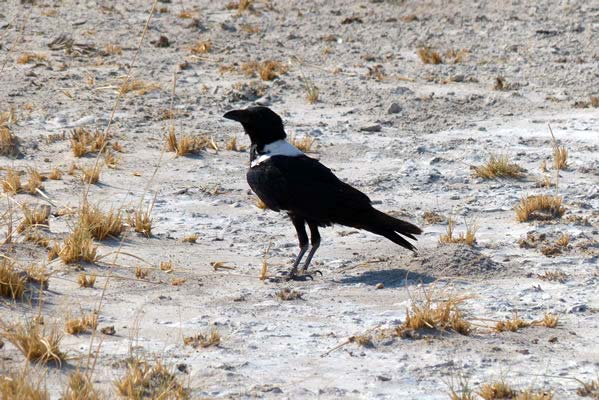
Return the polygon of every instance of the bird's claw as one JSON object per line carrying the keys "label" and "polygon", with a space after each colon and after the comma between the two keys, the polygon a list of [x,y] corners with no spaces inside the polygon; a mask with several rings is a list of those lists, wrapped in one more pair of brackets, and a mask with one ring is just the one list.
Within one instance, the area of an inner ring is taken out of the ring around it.
{"label": "bird's claw", "polygon": [[307,281],[308,279],[312,281],[314,280],[313,276],[310,274],[299,274],[293,273],[295,274],[289,274],[286,278],[287,281],[293,280],[294,281]]}

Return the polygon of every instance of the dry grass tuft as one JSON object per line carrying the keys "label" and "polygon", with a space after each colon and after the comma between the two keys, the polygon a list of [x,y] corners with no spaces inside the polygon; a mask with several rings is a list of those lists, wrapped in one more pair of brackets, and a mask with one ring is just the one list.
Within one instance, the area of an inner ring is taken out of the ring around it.
{"label": "dry grass tuft", "polygon": [[291,300],[302,299],[303,294],[301,292],[288,288],[284,288],[279,291],[275,293],[276,297],[280,299],[280,300],[287,301]]}
{"label": "dry grass tuft", "polygon": [[441,64],[443,61],[441,55],[436,51],[432,49],[427,47],[424,47],[417,50],[417,54],[421,61],[425,64]]}
{"label": "dry grass tuft", "polygon": [[84,182],[90,184],[95,184],[99,181],[102,167],[101,163],[94,163],[94,165],[87,167],[82,167],[82,173],[81,177]]}
{"label": "dry grass tuft", "polygon": [[87,228],[95,240],[103,240],[109,237],[109,236],[116,237],[120,236],[124,229],[122,211],[111,209],[104,213],[99,207],[86,204],[81,209],[79,215],[79,223]]}
{"label": "dry grass tuft", "polygon": [[303,136],[302,138],[298,138],[294,135],[289,138],[289,143],[290,143],[301,151],[306,153],[311,152],[312,147],[315,142],[315,138],[308,136]]}
{"label": "dry grass tuft", "polygon": [[447,233],[440,236],[440,243],[444,243],[446,244],[450,243],[465,244],[469,246],[473,246],[476,242],[476,234],[478,227],[475,223],[466,223],[466,233],[461,233],[457,236],[454,236],[454,230],[455,222],[452,218],[448,218]]}
{"label": "dry grass tuft", "polygon": [[27,188],[27,192],[31,194],[36,194],[38,189],[42,189],[43,187],[42,182],[44,179],[38,170],[34,168],[28,168],[29,178],[28,176]]}
{"label": "dry grass tuft", "polygon": [[22,372],[18,374],[11,373],[0,377],[0,398],[4,400],[50,400],[50,397],[46,389],[42,387],[41,382],[35,385],[31,377]]}
{"label": "dry grass tuft", "polygon": [[227,141],[225,148],[226,150],[231,151],[242,152],[246,150],[246,146],[239,146],[237,142],[237,138],[238,137],[234,136]]}
{"label": "dry grass tuft", "polygon": [[132,400],[150,399],[179,400],[184,400],[190,398],[188,391],[178,382],[174,374],[170,371],[159,361],[152,365],[144,361],[134,360],[129,362],[128,369],[124,376],[114,382],[119,395]]}
{"label": "dry grass tuft", "polygon": [[201,332],[194,336],[184,338],[184,345],[189,346],[187,345],[197,348],[199,347],[204,348],[212,346],[218,346],[221,341],[221,336],[218,330],[213,327],[209,331]]}
{"label": "dry grass tuft", "polygon": [[462,335],[469,335],[473,329],[470,322],[465,319],[459,306],[470,297],[464,296],[458,296],[451,294],[442,299],[434,298],[443,294],[438,294],[432,291],[424,291],[420,299],[412,299],[411,308],[406,310],[406,318],[404,322],[395,329],[395,334],[401,337],[411,337],[414,332],[423,329],[428,329],[442,331],[451,331],[456,332]]}
{"label": "dry grass tuft", "polygon": [[62,174],[63,174],[61,170],[57,168],[53,168],[50,172],[48,176],[49,179],[54,180],[59,180],[62,178]]}
{"label": "dry grass tuft", "polygon": [[97,130],[93,132],[84,127],[77,127],[71,133],[70,141],[72,154],[77,157],[81,157],[89,153],[94,153],[103,152],[108,143],[108,137],[102,132]]}
{"label": "dry grass tuft", "polygon": [[452,377],[452,380],[448,383],[449,389],[449,396],[450,400],[476,400],[475,395],[473,391],[470,387],[466,378],[460,375],[457,384],[457,389]]}
{"label": "dry grass tuft", "polygon": [[94,387],[90,377],[84,374],[80,370],[70,374],[69,377],[67,386],[60,400],[100,400],[104,398]]}
{"label": "dry grass tuft", "polygon": [[424,220],[425,224],[429,225],[434,224],[438,224],[443,222],[447,219],[444,216],[438,213],[431,211],[425,211],[422,216],[423,220]]}
{"label": "dry grass tuft", "polygon": [[2,182],[3,191],[8,194],[14,195],[21,191],[22,189],[19,172],[11,168],[6,168],[6,175]]}
{"label": "dry grass tuft", "polygon": [[502,381],[498,381],[496,382],[483,384],[478,393],[484,400],[514,399],[517,394],[516,391],[512,389],[509,385]]}
{"label": "dry grass tuft", "polygon": [[492,179],[504,177],[520,178],[524,175],[523,170],[518,164],[510,162],[508,155],[497,155],[491,154],[489,159],[486,164],[474,167],[474,172],[475,176],[485,179]]}
{"label": "dry grass tuft", "polygon": [[278,77],[287,73],[289,69],[287,66],[283,65],[280,61],[272,60],[267,60],[260,62],[252,60],[248,62],[241,65],[240,69],[245,75],[249,77],[258,76],[264,81],[269,81],[273,80]]}
{"label": "dry grass tuft", "polygon": [[147,269],[142,268],[141,266],[137,266],[135,272],[135,274],[136,278],[141,279],[146,279],[149,273],[149,270]]}
{"label": "dry grass tuft", "polygon": [[50,213],[50,206],[41,206],[37,207],[32,210],[28,205],[24,204],[22,206],[23,215],[23,219],[20,223],[17,228],[17,232],[21,233],[25,231],[39,226],[48,227],[48,220]]}
{"label": "dry grass tuft", "polygon": [[348,341],[351,343],[355,343],[363,347],[372,347],[373,345],[372,338],[370,335],[366,334],[361,334],[363,335],[356,335],[349,337]]}
{"label": "dry grass tuft", "polygon": [[27,276],[27,282],[34,283],[40,287],[44,289],[48,289],[49,285],[49,279],[50,275],[48,272],[46,267],[42,265],[37,265],[33,264],[28,266],[26,270]]}
{"label": "dry grass tuft", "polygon": [[556,328],[559,322],[559,318],[556,314],[546,313],[543,318],[539,323],[535,323],[535,325],[541,325],[548,328]]}
{"label": "dry grass tuft", "polygon": [[33,62],[38,63],[43,63],[48,61],[48,59],[46,55],[38,53],[22,53],[17,59],[17,63],[20,64],[28,64]]}
{"label": "dry grass tuft", "polygon": [[565,211],[565,209],[562,205],[562,198],[558,196],[542,195],[532,195],[521,199],[520,204],[515,208],[517,221],[522,222],[533,220],[548,220],[561,217]]}
{"label": "dry grass tuft", "polygon": [[167,151],[175,152],[177,157],[189,154],[197,154],[208,148],[218,151],[218,147],[214,140],[211,136],[205,135],[193,136],[183,135],[177,139],[174,129],[169,129],[169,132],[166,138],[166,145]]}
{"label": "dry grass tuft", "polygon": [[97,246],[94,245],[93,238],[88,226],[78,224],[69,235],[64,240],[63,245],[60,250],[58,255],[65,264],[70,264],[81,260],[94,263],[96,259]]}
{"label": "dry grass tuft", "polygon": [[122,47],[121,47],[118,45],[108,43],[110,44],[106,44],[103,49],[106,54],[109,55],[121,55],[122,53]]}
{"label": "dry grass tuft", "polygon": [[196,243],[199,237],[200,236],[194,233],[183,238],[182,241],[182,242],[187,243]]}
{"label": "dry grass tuft", "polygon": [[84,274],[80,274],[78,277],[78,283],[79,287],[84,288],[93,288],[95,284],[97,278],[95,274],[88,275]]}
{"label": "dry grass tuft", "polygon": [[306,94],[306,100],[307,100],[309,104],[313,104],[317,102],[319,99],[320,91],[319,89],[313,81],[312,79],[305,77],[302,80],[302,85]]}
{"label": "dry grass tuft", "polygon": [[559,145],[550,127],[549,127],[552,138],[553,158],[553,164],[555,168],[559,170],[563,170],[567,169],[568,165],[567,159],[568,157],[568,152],[566,146],[559,146]]}
{"label": "dry grass tuft", "polygon": [[132,92],[134,92],[139,95],[144,95],[153,91],[160,90],[161,86],[157,83],[151,83],[140,80],[132,80],[123,82],[119,88],[119,93],[122,95]]}
{"label": "dry grass tuft", "polygon": [[95,313],[91,313],[80,318],[69,319],[65,323],[65,330],[68,334],[75,335],[85,333],[89,331],[93,331],[97,328],[98,322],[98,315]]}
{"label": "dry grass tuft", "polygon": [[8,156],[13,157],[19,154],[18,147],[18,141],[16,137],[8,127],[0,124],[0,156]]}
{"label": "dry grass tuft", "polygon": [[212,43],[209,39],[205,41],[199,41],[190,48],[191,53],[196,54],[204,54],[210,52],[210,51],[212,47]]}
{"label": "dry grass tuft", "polygon": [[115,154],[108,150],[104,150],[104,164],[109,168],[113,169],[117,169],[118,165],[120,162],[120,158],[114,155]]}
{"label": "dry grass tuft", "polygon": [[576,394],[582,397],[589,397],[593,399],[599,399],[599,376],[597,379],[589,381],[590,382],[585,382],[578,380],[581,386],[577,389]]}
{"label": "dry grass tuft", "polygon": [[45,364],[52,362],[56,363],[60,365],[65,359],[65,354],[60,351],[60,343],[62,339],[62,335],[59,331],[56,325],[49,326],[45,325],[39,320],[29,320],[24,323],[20,322],[7,326],[2,326],[1,336],[10,342],[21,351],[24,356],[30,361]]}
{"label": "dry grass tuft", "polygon": [[174,270],[174,266],[172,261],[170,260],[168,261],[166,261],[160,262],[159,266],[160,270],[161,270],[167,273],[172,273]]}
{"label": "dry grass tuft", "polygon": [[515,332],[522,328],[529,327],[531,323],[523,320],[515,314],[512,318],[504,321],[498,321],[493,328],[495,331],[500,332],[508,331]]}
{"label": "dry grass tuft", "polygon": [[537,274],[537,277],[542,280],[547,281],[556,281],[560,283],[562,283],[566,282],[569,276],[565,273],[564,272],[555,270],[556,271],[547,271],[542,274]]}
{"label": "dry grass tuft", "polygon": [[26,287],[27,277],[15,270],[13,262],[3,257],[0,263],[0,296],[14,300],[21,299],[24,295]]}
{"label": "dry grass tuft", "polygon": [[132,213],[128,215],[128,221],[129,225],[133,227],[135,232],[142,233],[147,237],[151,236],[152,225],[151,210],[151,206],[146,210],[141,210],[143,209],[136,210]]}

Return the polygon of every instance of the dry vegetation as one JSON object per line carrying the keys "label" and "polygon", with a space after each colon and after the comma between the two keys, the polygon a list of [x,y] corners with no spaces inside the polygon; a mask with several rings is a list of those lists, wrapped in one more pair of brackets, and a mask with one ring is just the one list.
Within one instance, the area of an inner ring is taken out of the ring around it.
{"label": "dry vegetation", "polygon": [[22,53],[17,59],[17,63],[19,64],[40,63],[44,63],[48,61],[48,59],[46,55],[39,53]]}
{"label": "dry vegetation", "polygon": [[584,397],[588,397],[592,399],[599,399],[599,378],[587,382],[579,381],[580,385],[576,392],[578,396]]}
{"label": "dry vegetation", "polygon": [[108,144],[109,139],[107,135],[97,130],[93,132],[86,128],[82,127],[78,127],[73,130],[70,137],[71,151],[75,157],[81,157],[89,153],[94,153],[103,152]]}
{"label": "dry vegetation", "polygon": [[304,136],[300,138],[294,135],[293,135],[289,137],[289,142],[294,146],[303,152],[308,153],[312,151],[312,146],[313,146],[315,142],[315,138],[308,136]]}
{"label": "dry vegetation", "polygon": [[91,378],[80,371],[76,371],[69,375],[67,386],[60,400],[101,400],[105,398],[101,393],[94,388]]}
{"label": "dry vegetation", "polygon": [[302,299],[303,294],[300,292],[293,289],[288,288],[284,288],[279,291],[276,292],[275,295],[278,299],[285,301],[300,299]]}
{"label": "dry vegetation", "polygon": [[0,336],[7,340],[20,350],[27,360],[44,364],[51,362],[61,364],[65,359],[65,355],[60,349],[60,343],[62,339],[62,335],[55,324],[50,326],[44,324],[38,319],[29,320],[24,323],[20,322],[10,325],[2,325]]}
{"label": "dry vegetation", "polygon": [[0,259],[0,296],[14,300],[20,299],[24,296],[27,278],[16,270],[12,261],[5,258]]}
{"label": "dry vegetation", "polygon": [[249,77],[259,76],[261,80],[266,81],[271,81],[288,72],[288,67],[284,65],[279,61],[273,60],[267,60],[260,62],[252,60],[246,63],[242,64],[240,68],[242,73]]}
{"label": "dry vegetation", "polygon": [[145,361],[133,360],[129,362],[127,373],[123,377],[115,381],[115,385],[119,395],[131,400],[152,399],[177,400],[184,400],[189,398],[189,393],[177,379],[174,374],[159,361],[153,364]]}
{"label": "dry vegetation", "polygon": [[132,92],[138,95],[144,95],[151,92],[161,89],[161,86],[157,83],[146,82],[142,80],[131,80],[129,81],[125,81],[120,85],[119,89],[119,93],[122,95]]}
{"label": "dry vegetation", "polygon": [[0,377],[0,399],[5,400],[50,400],[50,396],[45,387],[42,387],[41,380],[42,379],[35,379],[24,371],[17,373],[11,373]]}
{"label": "dry vegetation", "polygon": [[4,156],[13,157],[18,155],[18,142],[17,138],[7,126],[0,124],[0,156]]}
{"label": "dry vegetation", "polygon": [[65,323],[65,330],[68,334],[75,335],[85,333],[89,331],[93,331],[97,328],[98,322],[98,315],[95,313],[91,313],[78,318],[68,319]]}
{"label": "dry vegetation", "polygon": [[99,181],[102,167],[101,163],[95,163],[90,166],[82,167],[82,173],[81,177],[84,183],[95,184]]}
{"label": "dry vegetation", "polygon": [[194,336],[184,338],[184,345],[191,346],[195,348],[204,348],[212,346],[218,346],[221,341],[221,336],[218,330],[214,327],[204,332],[200,332]]}
{"label": "dry vegetation", "polygon": [[209,39],[205,41],[199,41],[194,44],[190,49],[191,53],[196,54],[204,54],[210,52],[210,51],[212,47],[212,43]]}
{"label": "dry vegetation", "polygon": [[485,179],[492,179],[505,177],[520,178],[523,176],[523,169],[518,164],[510,162],[508,155],[497,155],[491,154],[489,159],[486,164],[474,167],[474,172],[475,176]]}
{"label": "dry vegetation", "polygon": [[410,308],[406,310],[406,317],[404,322],[395,329],[395,335],[402,337],[413,337],[417,331],[424,330],[451,331],[456,332],[462,335],[469,335],[473,329],[471,323],[465,319],[460,307],[470,297],[466,296],[458,296],[451,294],[438,293],[432,290],[428,291],[424,290],[419,298],[412,298],[412,303]]}
{"label": "dry vegetation", "polygon": [[466,232],[458,235],[454,237],[454,233],[455,221],[451,218],[447,218],[447,233],[440,236],[440,242],[446,244],[454,243],[459,244],[465,244],[469,246],[473,246],[476,242],[476,232],[478,228],[475,223],[465,223],[466,227]]}
{"label": "dry vegetation", "polygon": [[98,206],[93,206],[88,204],[84,204],[79,213],[79,224],[87,229],[96,240],[104,240],[110,237],[116,238],[120,236],[124,229],[122,211],[120,210],[111,209],[104,213]]}
{"label": "dry vegetation", "polygon": [[84,274],[80,274],[78,277],[78,283],[79,287],[84,288],[93,288],[95,284],[97,278],[95,274],[88,275]]}
{"label": "dry vegetation", "polygon": [[93,263],[96,259],[97,246],[93,243],[93,238],[88,226],[78,224],[68,236],[64,240],[63,245],[60,250],[58,255],[65,264],[69,264],[83,260],[84,261]]}
{"label": "dry vegetation", "polygon": [[562,198],[558,196],[544,195],[531,195],[521,199],[520,204],[515,208],[517,221],[522,222],[533,220],[548,220],[561,217],[564,213],[565,209],[562,205]]}
{"label": "dry vegetation", "polygon": [[519,390],[514,389],[509,385],[503,381],[497,381],[483,384],[477,393],[483,400],[553,400],[553,393],[546,391],[536,391],[531,389]]}
{"label": "dry vegetation", "polygon": [[50,213],[50,206],[39,206],[32,209],[26,204],[23,204],[21,208],[23,212],[23,218],[17,228],[17,232],[20,233],[33,228],[42,227],[48,227],[48,220]]}
{"label": "dry vegetation", "polygon": [[176,156],[184,156],[190,154],[197,154],[208,148],[218,151],[218,147],[213,138],[206,135],[199,135],[193,136],[187,135],[183,135],[178,138],[174,130],[169,128],[169,132],[166,138],[166,147],[167,151],[176,153]]}
{"label": "dry vegetation", "polygon": [[306,100],[307,100],[309,104],[313,104],[317,102],[319,99],[320,91],[319,89],[313,81],[312,79],[305,77],[302,80],[302,85],[306,94]]}
{"label": "dry vegetation", "polygon": [[19,193],[22,189],[21,183],[20,176],[19,172],[11,168],[7,168],[5,177],[2,181],[2,186],[5,193],[13,195]]}

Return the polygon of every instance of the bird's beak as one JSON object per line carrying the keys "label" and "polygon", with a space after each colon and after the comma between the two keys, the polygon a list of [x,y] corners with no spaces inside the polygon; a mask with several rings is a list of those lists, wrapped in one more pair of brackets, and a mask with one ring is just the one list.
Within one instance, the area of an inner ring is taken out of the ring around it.
{"label": "bird's beak", "polygon": [[236,121],[242,123],[246,122],[247,118],[247,111],[245,110],[233,110],[228,112],[223,115],[224,118]]}

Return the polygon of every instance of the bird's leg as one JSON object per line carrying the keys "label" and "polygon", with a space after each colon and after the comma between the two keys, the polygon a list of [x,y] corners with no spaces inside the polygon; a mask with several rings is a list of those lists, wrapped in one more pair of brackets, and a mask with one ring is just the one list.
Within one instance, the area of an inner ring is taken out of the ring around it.
{"label": "bird's leg", "polygon": [[296,275],[298,266],[307,250],[309,246],[308,238],[305,227],[305,220],[302,218],[292,214],[289,215],[295,228],[297,233],[299,244],[300,251],[296,259],[293,264],[292,268],[289,273],[289,276],[292,277]]}
{"label": "bird's leg", "polygon": [[[317,249],[320,247],[321,237],[318,230],[318,224],[308,221],[308,225],[310,229],[311,236],[310,238],[312,247],[310,251],[302,268],[302,274],[309,276],[310,275],[305,274]],[[314,274],[319,273],[322,277],[322,272],[315,269]]]}

